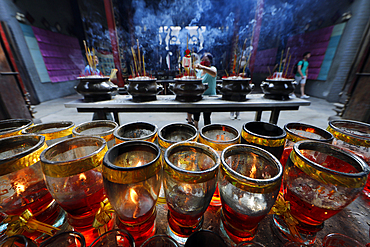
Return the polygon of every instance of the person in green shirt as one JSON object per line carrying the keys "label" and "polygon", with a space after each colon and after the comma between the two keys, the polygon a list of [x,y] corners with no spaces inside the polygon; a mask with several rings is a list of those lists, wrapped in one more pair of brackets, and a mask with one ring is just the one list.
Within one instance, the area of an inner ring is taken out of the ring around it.
{"label": "person in green shirt", "polygon": [[299,61],[297,65],[297,73],[295,74],[295,78],[296,82],[300,84],[301,98],[306,99],[310,98],[310,96],[306,95],[304,91],[307,78],[308,74],[308,68],[309,64],[307,60],[310,58],[311,54],[310,52],[305,52],[303,56],[303,60]]}
{"label": "person in green shirt", "polygon": [[[212,96],[216,95],[216,84],[217,68],[213,66],[211,66],[213,62],[213,55],[210,53],[204,53],[201,59],[201,60],[200,64],[196,64],[193,68],[197,69],[197,78],[201,78],[202,79],[202,83],[207,84],[208,84],[208,89],[202,94],[204,95],[208,95]],[[203,112],[204,124],[204,125],[208,125],[211,124],[211,112]],[[200,118],[200,114],[199,112],[197,113],[193,113],[194,118],[194,122],[193,123],[198,130],[198,123]],[[188,123],[191,118],[191,113],[188,113],[188,119],[187,117]]]}

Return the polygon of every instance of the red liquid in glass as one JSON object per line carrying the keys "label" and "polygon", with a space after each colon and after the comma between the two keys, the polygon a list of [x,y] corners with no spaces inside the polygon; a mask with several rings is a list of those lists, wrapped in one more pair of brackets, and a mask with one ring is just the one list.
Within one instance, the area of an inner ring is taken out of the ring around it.
{"label": "red liquid in glass", "polygon": [[286,163],[292,150],[293,150],[293,146],[288,147],[284,148],[283,154],[282,155],[280,159],[280,162],[284,169],[286,164]]}
{"label": "red liquid in glass", "polygon": [[179,213],[172,208],[170,204],[167,204],[170,212],[168,219],[168,222],[171,229],[178,235],[184,237],[186,237],[190,235],[194,232],[198,230],[199,230],[199,224],[201,221],[202,216],[204,212],[200,212],[199,214],[195,215],[188,215],[180,213]]}
{"label": "red liquid in glass", "polygon": [[102,202],[105,198],[105,193],[104,188],[101,188],[101,189],[92,194],[86,196],[82,198],[75,200],[65,201],[59,202],[59,204],[66,212],[72,216],[77,217],[82,217],[94,214],[99,210],[100,206],[100,202]]}
{"label": "red liquid in glass", "polygon": [[[222,206],[224,218],[228,222],[224,223],[224,227],[228,234],[230,238],[235,242],[239,242],[253,239],[256,231],[258,224],[266,215],[256,216],[250,216],[238,213],[226,204],[224,200],[222,200]],[[246,232],[245,230],[249,230],[251,232]],[[230,236],[231,232],[232,236]],[[231,225],[232,227],[228,226]]]}
{"label": "red liquid in glass", "polygon": [[218,184],[217,184],[215,192],[210,203],[210,206],[221,206],[221,202],[218,186]]}
{"label": "red liquid in glass", "polygon": [[[311,203],[305,201],[301,199],[301,197],[297,195],[288,188],[285,192],[284,197],[285,200],[290,202],[291,214],[295,217],[300,221],[306,224],[311,225],[319,225],[323,223],[323,222],[341,211],[343,209],[334,210],[327,208],[318,207]],[[303,187],[303,191],[308,188]]]}

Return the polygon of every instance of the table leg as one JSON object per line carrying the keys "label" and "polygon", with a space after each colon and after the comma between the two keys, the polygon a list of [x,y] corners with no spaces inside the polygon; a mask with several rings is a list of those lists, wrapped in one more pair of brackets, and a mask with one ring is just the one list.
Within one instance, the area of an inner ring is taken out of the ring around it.
{"label": "table leg", "polygon": [[256,111],[255,117],[255,121],[261,121],[262,111]]}
{"label": "table leg", "polygon": [[273,124],[277,124],[279,116],[280,110],[278,109],[273,109],[271,112],[270,118],[269,122]]}
{"label": "table leg", "polygon": [[93,119],[91,120],[110,120],[114,121],[112,116],[110,112],[102,111],[95,111],[93,115]]}
{"label": "table leg", "polygon": [[117,111],[113,111],[114,118],[116,123],[119,125],[120,125],[119,116],[118,112]]}

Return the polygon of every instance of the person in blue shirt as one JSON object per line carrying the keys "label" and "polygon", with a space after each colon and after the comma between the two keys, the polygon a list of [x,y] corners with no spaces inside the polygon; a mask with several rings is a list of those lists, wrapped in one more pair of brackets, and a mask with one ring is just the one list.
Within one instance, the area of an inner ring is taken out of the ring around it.
{"label": "person in blue shirt", "polygon": [[[196,64],[194,67],[197,71],[197,78],[202,78],[202,83],[204,84],[208,84],[208,88],[204,93],[204,95],[208,95],[211,96],[216,95],[216,81],[217,71],[216,67],[212,66],[213,61],[213,57],[211,53],[206,53],[202,56],[200,64]],[[188,113],[188,121],[189,123],[193,123],[198,130],[198,124],[200,117],[200,112],[197,113],[193,113],[194,117],[194,122],[191,121],[191,113]],[[208,125],[211,124],[211,112],[203,112],[204,124],[204,125]]]}
{"label": "person in blue shirt", "polygon": [[85,76],[92,75],[100,75],[100,71],[97,67],[99,63],[98,57],[96,55],[93,57],[94,59],[96,69],[94,71],[88,64],[85,68],[84,73]]}

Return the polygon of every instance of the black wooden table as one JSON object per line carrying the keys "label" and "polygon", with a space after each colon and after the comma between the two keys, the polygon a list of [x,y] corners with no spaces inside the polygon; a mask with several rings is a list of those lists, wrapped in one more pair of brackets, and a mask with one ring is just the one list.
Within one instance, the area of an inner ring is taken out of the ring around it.
{"label": "black wooden table", "polygon": [[118,113],[123,112],[201,112],[208,111],[213,112],[252,111],[256,111],[255,120],[260,122],[263,111],[271,111],[269,122],[277,125],[280,111],[294,110],[298,110],[300,106],[310,106],[310,101],[297,98],[284,101],[278,100],[267,99],[263,97],[263,94],[251,94],[247,96],[247,100],[242,102],[238,102],[222,100],[222,96],[203,96],[203,100],[196,102],[180,102],[175,100],[175,95],[157,95],[157,100],[148,102],[137,103],[132,101],[132,96],[128,95],[115,95],[111,100],[86,103],[81,98],[65,104],[65,108],[76,108],[78,112],[92,112],[96,113],[98,119],[106,119],[107,113],[113,113],[115,121],[119,124],[119,120]]}

